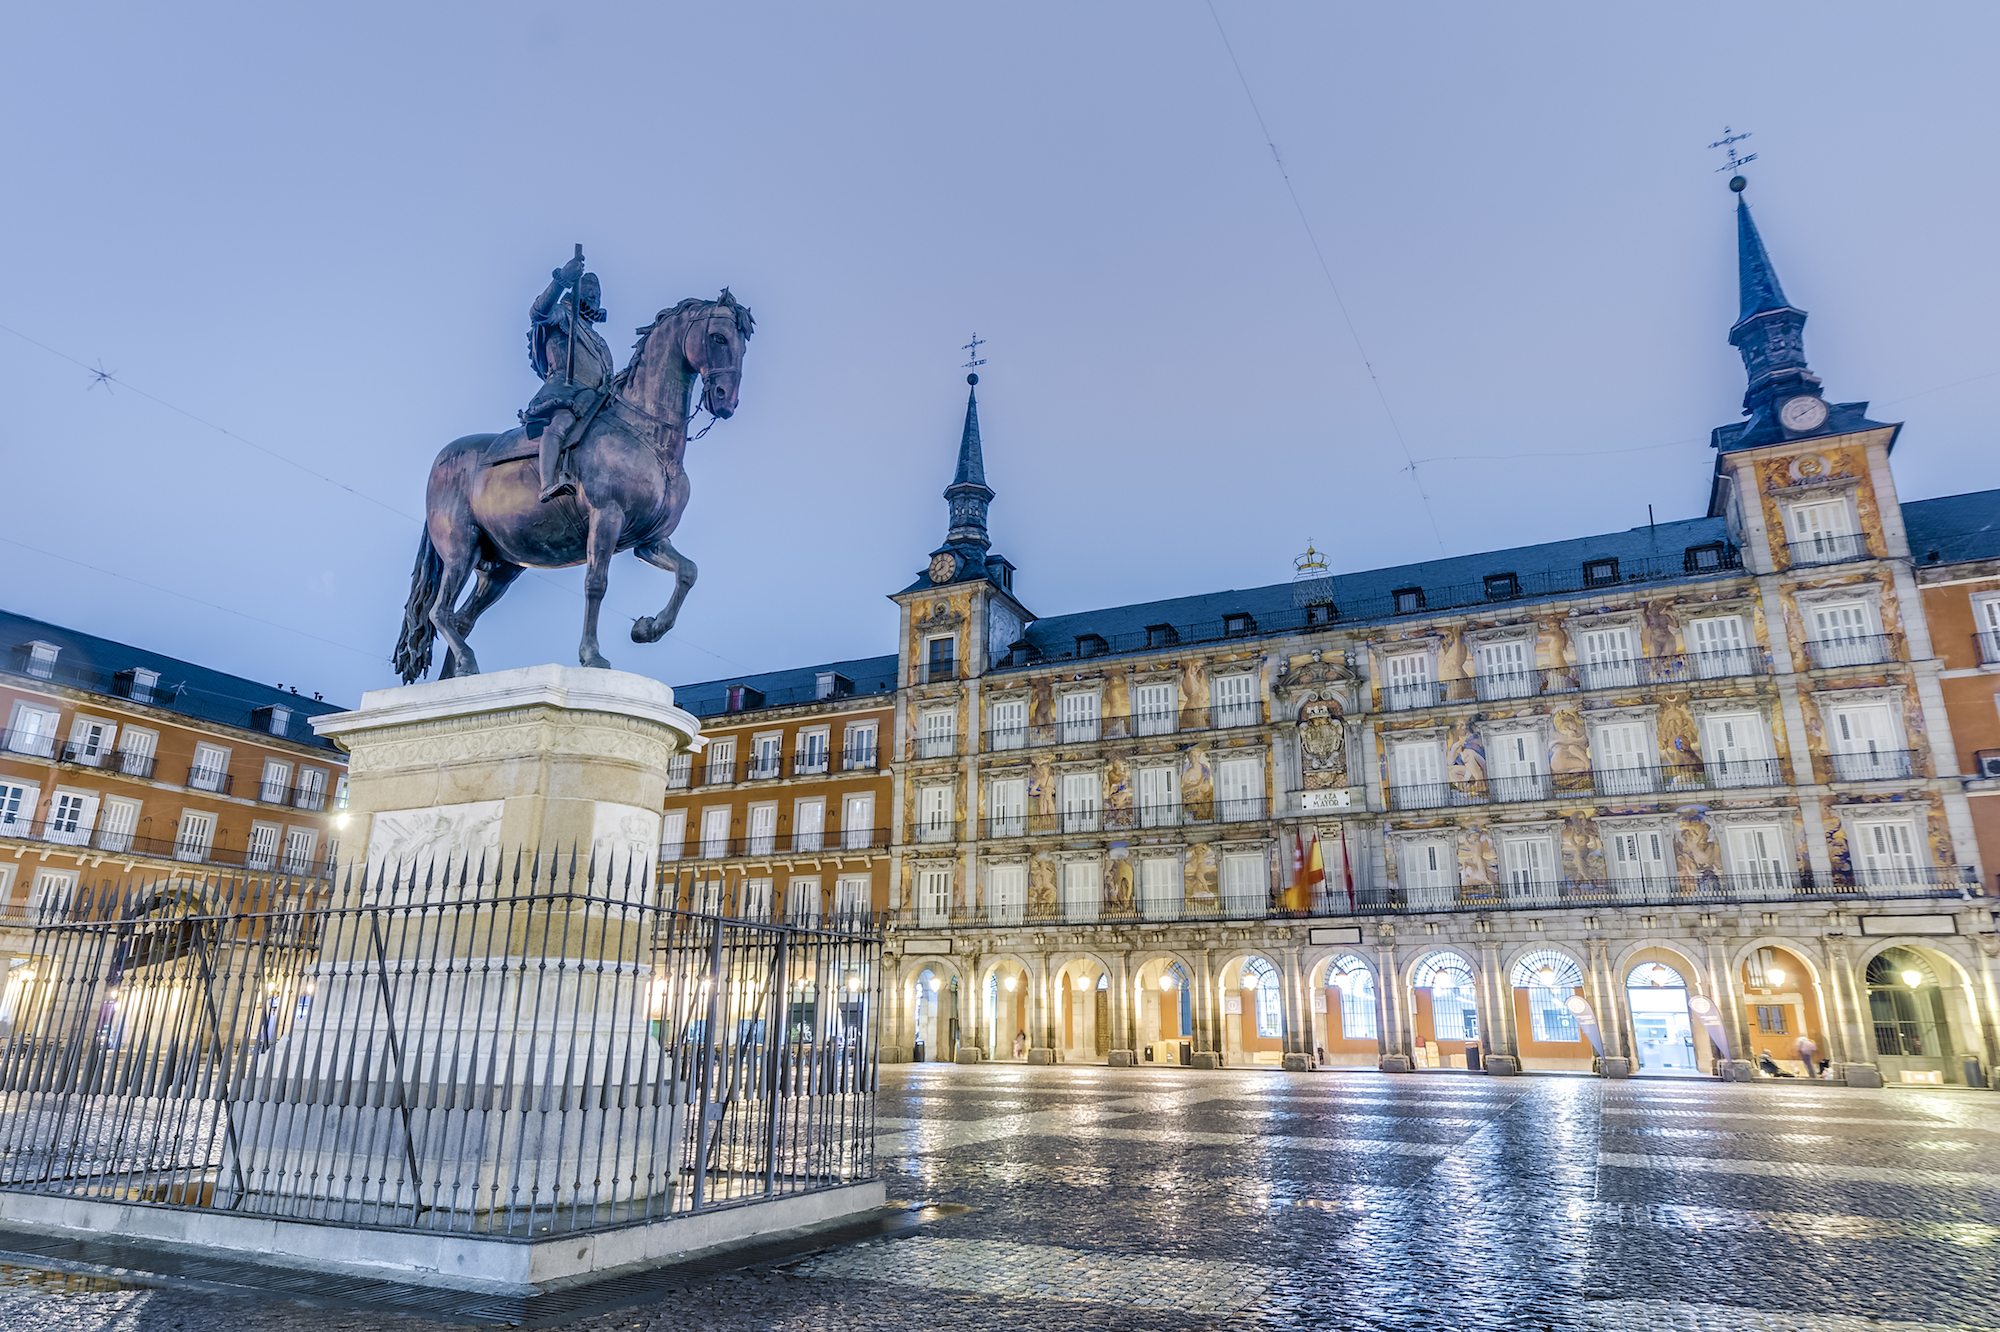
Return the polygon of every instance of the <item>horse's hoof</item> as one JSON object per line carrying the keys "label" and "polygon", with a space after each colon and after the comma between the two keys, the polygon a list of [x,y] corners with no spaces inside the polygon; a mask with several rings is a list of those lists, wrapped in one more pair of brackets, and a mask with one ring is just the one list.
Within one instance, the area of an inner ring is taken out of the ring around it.
{"label": "horse's hoof", "polygon": [[582,660],[582,666],[586,668],[611,669],[611,663],[600,654],[592,654],[589,658]]}
{"label": "horse's hoof", "polygon": [[658,636],[653,631],[654,622],[653,617],[644,617],[634,621],[631,630],[631,638],[633,642],[643,644],[654,642]]}

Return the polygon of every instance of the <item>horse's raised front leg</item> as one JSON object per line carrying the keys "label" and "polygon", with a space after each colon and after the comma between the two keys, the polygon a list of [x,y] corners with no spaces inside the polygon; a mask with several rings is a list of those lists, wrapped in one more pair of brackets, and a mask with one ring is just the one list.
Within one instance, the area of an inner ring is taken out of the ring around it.
{"label": "horse's raised front leg", "polygon": [[478,674],[476,659],[461,628],[455,606],[473,567],[474,543],[461,530],[452,532],[448,543],[436,543],[442,566],[440,586],[429,612],[429,620],[448,644],[447,657],[439,673],[439,679]]}
{"label": "horse's raised front leg", "polygon": [[675,588],[670,600],[658,616],[641,618],[634,622],[631,632],[632,641],[643,643],[656,642],[673,628],[683,603],[698,575],[698,568],[693,561],[676,550],[666,538],[662,537],[635,548],[634,553],[642,560],[674,576]]}
{"label": "horse's raised front leg", "polygon": [[584,667],[607,668],[611,665],[599,651],[598,622],[602,600],[608,588],[608,570],[610,562],[617,549],[624,518],[623,508],[614,505],[590,510],[585,581],[586,610],[583,636],[579,648],[579,660]]}

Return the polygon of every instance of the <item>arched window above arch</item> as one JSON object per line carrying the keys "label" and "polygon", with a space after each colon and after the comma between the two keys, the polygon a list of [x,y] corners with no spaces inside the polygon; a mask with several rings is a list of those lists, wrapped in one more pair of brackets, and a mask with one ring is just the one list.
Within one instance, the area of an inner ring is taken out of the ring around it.
{"label": "arched window above arch", "polygon": [[1511,973],[1512,988],[1526,991],[1532,1039],[1539,1042],[1573,1042],[1582,1039],[1575,1017],[1566,1002],[1584,982],[1581,967],[1572,959],[1556,949],[1541,949],[1526,955],[1517,961]]}
{"label": "arched window above arch", "polygon": [[1686,988],[1685,979],[1678,970],[1660,961],[1646,961],[1638,964],[1627,974],[1627,988]]}
{"label": "arched window above arch", "polygon": [[1326,968],[1326,983],[1338,990],[1341,1033],[1347,1039],[1377,1039],[1377,1004],[1372,975],[1364,961],[1356,955],[1347,954],[1331,959]]}
{"label": "arched window above arch", "polygon": [[1580,987],[1584,983],[1581,969],[1575,960],[1555,949],[1542,949],[1525,955],[1515,963],[1511,973],[1512,988],[1521,989],[1539,987],[1551,990]]}
{"label": "arched window above arch", "polygon": [[1474,1041],[1480,1038],[1473,975],[1467,961],[1455,953],[1440,951],[1429,955],[1418,962],[1412,973],[1412,989],[1429,990],[1433,1037],[1438,1041]]}
{"label": "arched window above arch", "polygon": [[1274,1038],[1282,1035],[1282,1013],[1278,972],[1266,959],[1252,957],[1246,962],[1242,971],[1241,988],[1254,990],[1255,1003],[1256,1033],[1261,1038]]}

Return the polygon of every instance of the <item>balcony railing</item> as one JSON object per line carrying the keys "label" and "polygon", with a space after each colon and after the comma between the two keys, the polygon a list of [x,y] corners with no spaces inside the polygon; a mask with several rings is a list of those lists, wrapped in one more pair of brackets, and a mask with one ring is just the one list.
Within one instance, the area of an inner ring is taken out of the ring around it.
{"label": "balcony railing", "polygon": [[1383,685],[1382,708],[1394,712],[1454,703],[1531,698],[1607,689],[1639,689],[1690,681],[1766,674],[1768,667],[1765,651],[1748,647],[1650,657],[1638,657],[1589,662],[1568,666],[1485,674],[1461,679]]}
{"label": "balcony railing", "polygon": [[1880,780],[1907,779],[1921,774],[1919,752],[1911,750],[1874,750],[1868,751],[1833,753],[1827,755],[1835,781],[1850,782]]}
{"label": "balcony railing", "polygon": [[190,767],[184,786],[188,789],[226,795],[231,794],[233,787],[233,774],[227,772],[195,765]]}
{"label": "balcony railing", "polygon": [[1865,536],[1861,533],[1825,534],[1806,540],[1788,543],[1789,560],[1791,567],[1800,567],[1841,563],[1870,558]]}
{"label": "balcony railing", "polygon": [[1438,783],[1391,785],[1388,789],[1390,807],[1398,811],[1539,800],[1608,798],[1783,785],[1782,761],[1776,758],[1754,759],[1716,759],[1684,765],[1598,767],[1576,773],[1503,776]]}
{"label": "balcony railing", "polygon": [[661,846],[662,861],[723,859],[740,857],[786,859],[802,856],[820,856],[842,852],[886,849],[890,844],[890,830],[886,828],[827,828],[816,835],[791,832],[710,838],[692,835],[682,847]]}
{"label": "balcony railing", "polygon": [[[30,821],[19,819],[12,822],[0,822],[0,837],[19,838],[58,847],[86,848],[111,854],[175,859],[215,866],[267,870],[269,852],[196,841],[184,841],[178,837],[154,838],[130,832],[118,833],[99,828],[73,831],[57,820]],[[296,873],[321,874],[331,870],[331,850],[320,846],[306,860],[306,868]]]}
{"label": "balcony railing", "polygon": [[1032,925],[1132,925],[1267,919],[1279,920],[1515,910],[1695,906],[1847,899],[1983,898],[1972,867],[1945,865],[1818,876],[1789,873],[1638,877],[1627,879],[1519,881],[1511,883],[1422,887],[1358,880],[1351,900],[1343,884],[1331,881],[1316,887],[1307,911],[1287,909],[1278,891],[1248,897],[1220,895],[1191,899],[1182,892],[1117,901],[1098,894],[1066,899],[1060,891],[1039,902],[1012,897],[966,903],[946,911],[933,907],[889,912],[888,925],[903,931]]}
{"label": "balcony railing", "polygon": [[1246,703],[1174,710],[1140,710],[1127,713],[1101,715],[1095,719],[995,725],[986,729],[987,751],[1002,751],[1213,730],[1263,725],[1269,713],[1261,699]]}
{"label": "balcony railing", "polygon": [[1817,669],[1880,664],[1898,660],[1898,634],[1863,634],[1851,636],[1809,639],[1807,644],[1812,666]]}
{"label": "balcony railing", "polygon": [[0,740],[6,752],[44,758],[53,758],[56,752],[57,742],[55,733],[36,729],[20,728],[6,730]]}
{"label": "balcony railing", "polygon": [[775,779],[789,766],[789,775],[794,777],[823,774],[832,771],[872,771],[878,766],[879,756],[876,747],[868,746],[851,750],[835,751],[830,757],[823,755],[814,761],[803,755],[794,756],[788,766],[783,760],[762,763],[754,756],[745,760],[725,762],[696,761],[678,773],[670,771],[667,784],[670,791],[731,785],[745,781]]}
{"label": "balcony railing", "polygon": [[1986,630],[1973,635],[1980,663],[1990,665],[2000,664],[2000,630]]}
{"label": "balcony railing", "polygon": [[1099,806],[1092,810],[1037,812],[981,817],[977,822],[977,836],[990,839],[1097,833],[1123,833],[1154,828],[1173,828],[1223,823],[1253,822],[1273,817],[1273,802],[1262,796],[1235,799],[1225,798],[1143,805]]}

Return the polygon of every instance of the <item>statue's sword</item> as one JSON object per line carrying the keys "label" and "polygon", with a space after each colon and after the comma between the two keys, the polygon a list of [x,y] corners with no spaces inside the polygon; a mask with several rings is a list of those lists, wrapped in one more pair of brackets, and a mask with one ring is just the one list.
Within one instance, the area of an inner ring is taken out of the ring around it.
{"label": "statue's sword", "polygon": [[[577,306],[580,301],[580,275],[577,284],[571,287],[566,358],[565,387],[573,387],[573,375],[575,332],[575,322]],[[575,258],[580,261],[584,257],[580,242],[575,244]]]}

